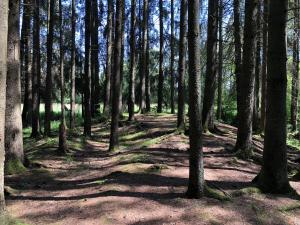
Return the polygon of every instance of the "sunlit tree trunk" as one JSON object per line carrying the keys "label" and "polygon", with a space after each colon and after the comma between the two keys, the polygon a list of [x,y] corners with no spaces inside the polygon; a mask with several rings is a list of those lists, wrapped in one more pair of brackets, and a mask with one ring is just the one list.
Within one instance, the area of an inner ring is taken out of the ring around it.
{"label": "sunlit tree trunk", "polygon": [[75,122],[76,98],[76,88],[75,84],[76,74],[76,63],[75,59],[76,49],[75,43],[76,27],[76,0],[72,0],[72,7],[71,5],[72,11],[71,23],[72,35],[72,40],[71,59],[71,90],[70,99],[71,103],[70,112],[70,129],[74,129],[75,127]]}
{"label": "sunlit tree trunk", "polygon": [[175,86],[174,61],[174,0],[171,0],[171,29],[170,46],[171,50],[170,55],[171,53],[170,62],[170,71],[171,81],[170,86],[171,90],[171,100],[170,98],[171,104],[171,113],[174,114],[175,112],[175,94],[174,90]]}
{"label": "sunlit tree trunk", "polygon": [[220,120],[222,116],[222,104],[223,86],[223,6],[223,0],[219,0],[219,18],[218,16],[219,22],[218,26],[219,28],[219,44],[218,63],[218,98],[217,103],[218,101],[217,108],[217,119]]}

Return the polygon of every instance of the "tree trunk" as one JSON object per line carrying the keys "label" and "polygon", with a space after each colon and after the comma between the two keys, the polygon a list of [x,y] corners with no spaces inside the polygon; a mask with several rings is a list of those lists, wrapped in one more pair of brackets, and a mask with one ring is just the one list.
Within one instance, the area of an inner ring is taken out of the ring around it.
{"label": "tree trunk", "polygon": [[63,25],[62,6],[62,0],[59,0],[59,17],[60,37],[60,79],[61,99],[61,118],[59,130],[59,147],[58,151],[62,154],[66,154],[67,150],[66,129],[65,112],[64,101],[65,103],[64,97],[65,99],[65,91],[64,72],[64,55],[63,36],[63,29],[64,31]]}
{"label": "tree trunk", "polygon": [[123,112],[123,85],[124,67],[124,62],[125,44],[125,4],[124,4],[122,9],[123,13],[122,23],[121,40],[121,54],[120,71],[120,88],[119,105],[119,110],[120,118],[122,118]]}
{"label": "tree trunk", "polygon": [[249,158],[252,153],[252,139],[253,105],[254,94],[255,74],[255,56],[257,29],[257,12],[258,0],[245,0],[245,16],[244,37],[243,56],[242,75],[240,80],[241,84],[240,95],[239,120],[237,136],[237,140],[235,148],[241,158]]}
{"label": "tree trunk", "polygon": [[254,96],[253,123],[253,130],[255,131],[259,131],[260,129],[260,117],[259,108],[260,104],[259,99],[260,101],[260,97],[261,75],[261,15],[262,17],[261,10],[261,0],[259,0],[258,4],[257,23],[257,28],[256,53],[255,72],[255,81],[254,92]]}
{"label": "tree trunk", "polygon": [[188,6],[188,24],[189,22],[188,30],[189,64],[189,118],[190,122],[189,135],[190,142],[189,159],[189,179],[187,195],[190,198],[199,198],[203,196],[204,192],[204,167],[203,162],[202,139],[201,111],[201,90],[200,61],[199,18],[199,0],[190,0]]}
{"label": "tree trunk", "polygon": [[76,107],[76,91],[75,87],[76,71],[76,63],[75,59],[76,49],[75,41],[76,29],[76,0],[72,0],[72,7],[71,5],[72,11],[72,15],[71,19],[72,23],[71,25],[72,33],[72,39],[71,58],[71,90],[70,99],[71,103],[70,112],[70,129],[74,129],[76,120],[75,122],[76,117],[75,113]]}
{"label": "tree trunk", "polygon": [[135,87],[136,67],[136,54],[135,50],[136,46],[135,34],[136,30],[136,0],[131,0],[131,21],[130,40],[130,52],[131,50],[130,59],[130,68],[129,85],[129,89],[128,108],[129,118],[127,120],[132,121],[134,117],[135,94]]}
{"label": "tree trunk", "polygon": [[54,25],[54,18],[55,0],[48,0],[48,24],[47,45],[47,68],[46,83],[45,100],[45,109],[44,130],[44,134],[45,136],[49,136],[51,132],[51,118],[52,114],[51,109],[52,111],[52,85],[53,87],[52,80],[53,80],[52,75],[52,65],[53,59],[52,61],[53,53],[53,45]]}
{"label": "tree trunk", "polygon": [[109,0],[107,2],[108,6],[107,27],[108,31],[107,40],[107,55],[106,70],[105,87],[105,91],[104,110],[104,114],[108,115],[110,112],[110,100],[111,86],[112,66],[112,60],[113,34],[113,1]]}
{"label": "tree trunk", "polygon": [[286,46],[286,32],[287,10],[287,0],[272,0],[270,3],[269,20],[268,57],[267,64],[268,68],[267,77],[267,96],[266,115],[265,136],[263,156],[263,165],[257,178],[258,185],[264,192],[277,193],[286,193],[292,191],[288,181],[287,170],[287,164],[286,141],[287,136],[286,127],[286,102],[287,80],[286,63],[287,59]]}
{"label": "tree trunk", "polygon": [[171,82],[170,86],[171,90],[171,113],[174,114],[175,112],[175,96],[174,90],[175,86],[174,61],[174,0],[171,0],[171,29],[170,46],[171,51],[170,64],[170,68]]}
{"label": "tree trunk", "polygon": [[[149,33],[150,31],[148,29],[147,36],[147,41],[146,58],[146,69],[145,80],[146,84],[145,85],[146,105],[146,112],[150,112],[151,110],[151,85],[150,80],[151,82],[150,75],[150,67],[149,69],[150,61],[150,49],[149,44],[150,46],[149,39]],[[149,13],[150,13],[148,8],[148,21],[149,19]]]}
{"label": "tree trunk", "polygon": [[143,9],[143,28],[142,47],[142,52],[141,59],[142,63],[141,68],[142,66],[141,76],[141,80],[140,87],[141,85],[140,100],[140,105],[141,113],[146,113],[146,104],[145,102],[146,98],[145,93],[146,85],[145,80],[146,76],[147,64],[146,66],[147,60],[147,53],[148,31],[148,4],[149,6],[148,0],[144,0]]}
{"label": "tree trunk", "polygon": [[269,0],[263,0],[264,6],[263,12],[264,10],[263,17],[263,40],[262,59],[262,76],[261,95],[261,113],[260,128],[262,132],[264,132],[265,124],[266,103],[266,91],[267,85],[266,81],[267,77],[267,63],[268,35],[268,20]]}
{"label": "tree trunk", "polygon": [[5,124],[6,90],[7,65],[7,51],[8,17],[8,10],[9,4],[8,0],[0,0],[0,30],[1,35],[0,42],[1,49],[0,50],[0,107],[0,217],[4,212],[5,208],[4,189],[4,171],[5,151],[5,144],[4,142]]}
{"label": "tree trunk", "polygon": [[241,31],[240,12],[240,1],[238,0],[234,0],[233,5],[234,3],[234,36],[235,56],[235,72],[236,84],[237,104],[237,113],[238,125],[240,122],[240,114],[241,96],[241,76],[242,58],[241,45],[242,47],[241,40]]}
{"label": "tree trunk", "polygon": [[84,120],[84,135],[87,136],[91,136],[91,13],[91,0],[86,0],[85,11],[86,12],[85,19],[85,51],[84,80],[84,103],[85,107]]}
{"label": "tree trunk", "polygon": [[212,131],[214,127],[208,126],[212,123],[209,123],[210,119],[214,120],[209,116],[213,115],[214,105],[215,93],[217,81],[217,44],[218,22],[217,23],[218,15],[218,1],[214,0],[209,0],[208,11],[208,17],[207,40],[207,51],[206,74],[205,85],[203,101],[202,122],[205,130],[210,129]]}
{"label": "tree trunk", "polygon": [[217,118],[219,120],[221,120],[222,116],[222,108],[223,82],[223,9],[224,5],[223,4],[223,0],[219,0],[219,46],[218,63],[219,61],[218,68],[218,91]]}
{"label": "tree trunk", "polygon": [[162,112],[163,96],[163,85],[164,81],[163,62],[163,51],[164,39],[163,28],[164,30],[163,23],[163,0],[159,0],[159,12],[160,30],[160,41],[159,60],[159,71],[158,90],[158,101],[157,112],[160,113]]}
{"label": "tree trunk", "polygon": [[35,138],[37,138],[40,134],[40,126],[39,122],[40,112],[39,108],[40,104],[40,75],[41,71],[40,60],[40,14],[39,16],[40,10],[40,1],[38,0],[33,0],[35,1],[34,6],[34,12],[33,33],[33,53],[32,74],[32,132],[31,136]]}
{"label": "tree trunk", "polygon": [[9,87],[6,91],[6,99],[5,122],[5,153],[6,157],[5,164],[5,168],[7,172],[12,173],[19,172],[17,171],[9,171],[11,167],[19,168],[18,166],[24,162],[23,139],[22,121],[21,112],[21,85],[20,62],[20,41],[19,26],[20,22],[19,18],[19,14],[20,0],[10,0],[9,5],[8,30],[8,38],[7,61],[7,75],[6,86]]}
{"label": "tree trunk", "polygon": [[180,19],[180,30],[179,51],[178,72],[178,108],[177,123],[177,127],[180,129],[184,129],[185,125],[185,80],[186,64],[185,66],[186,60],[186,46],[187,22],[187,0],[181,0]]}
{"label": "tree trunk", "polygon": [[299,0],[294,0],[293,11],[294,20],[293,47],[293,55],[292,76],[292,81],[291,102],[291,117],[292,131],[296,131],[297,129],[298,108],[298,104],[299,86],[299,34],[300,30],[299,17]]}
{"label": "tree trunk", "polygon": [[112,110],[111,123],[110,144],[109,149],[110,151],[114,151],[118,149],[119,141],[118,127],[119,119],[119,107],[120,85],[120,70],[122,39],[122,28],[123,10],[124,0],[117,0],[116,3],[116,11],[115,30],[114,53],[114,73],[112,85],[112,91],[113,89],[112,96]]}
{"label": "tree trunk", "polygon": [[21,38],[21,74],[25,79],[24,101],[23,105],[22,118],[23,126],[25,127],[29,126],[30,123],[31,125],[32,104],[31,106],[32,100],[32,94],[31,71],[31,53],[30,49],[31,31],[31,7],[32,1],[30,0],[24,0],[23,9],[23,16],[22,21],[23,19]]}

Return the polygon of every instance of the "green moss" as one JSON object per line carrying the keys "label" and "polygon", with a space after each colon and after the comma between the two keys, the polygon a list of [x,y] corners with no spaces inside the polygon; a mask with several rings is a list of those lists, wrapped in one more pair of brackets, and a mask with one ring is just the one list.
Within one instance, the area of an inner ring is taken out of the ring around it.
{"label": "green moss", "polygon": [[206,197],[216,199],[220,201],[230,201],[231,199],[229,195],[227,195],[221,191],[210,187],[207,185],[205,185],[205,191],[204,193]]}
{"label": "green moss", "polygon": [[246,187],[248,188],[244,188],[239,190],[232,193],[231,195],[235,197],[243,196],[247,195],[262,194],[261,190],[259,188],[255,187]]}
{"label": "green moss", "polygon": [[153,165],[152,165],[145,170],[145,172],[150,173],[161,173],[162,171],[163,170],[168,169],[168,166],[161,164],[155,164]]}
{"label": "green moss", "polygon": [[143,163],[152,162],[151,160],[151,156],[147,154],[134,154],[132,155],[133,154],[125,156],[120,157],[119,161],[123,163],[128,163],[126,164],[135,163]]}
{"label": "green moss", "polygon": [[296,204],[287,205],[289,206],[284,206],[279,208],[279,211],[284,212],[288,212],[298,210],[300,210],[300,203],[294,203]]}
{"label": "green moss", "polygon": [[27,171],[26,167],[23,164],[17,157],[12,157],[5,161],[5,174],[10,175],[17,174],[21,174]]}
{"label": "green moss", "polygon": [[120,139],[120,141],[128,141],[133,139],[138,138],[147,134],[146,133],[145,131],[141,131],[139,132],[130,134],[122,136]]}
{"label": "green moss", "polygon": [[239,149],[236,153],[236,157],[240,159],[246,160],[251,158],[253,155],[253,149],[251,148],[247,149]]}
{"label": "green moss", "polygon": [[28,225],[30,224],[25,223],[22,221],[18,219],[12,218],[11,216],[7,215],[3,215],[1,216],[0,217],[0,225]]}

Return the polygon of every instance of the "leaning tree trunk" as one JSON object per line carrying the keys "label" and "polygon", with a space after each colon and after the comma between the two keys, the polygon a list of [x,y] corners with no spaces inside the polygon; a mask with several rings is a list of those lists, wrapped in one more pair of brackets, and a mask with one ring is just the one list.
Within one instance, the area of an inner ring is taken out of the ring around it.
{"label": "leaning tree trunk", "polygon": [[222,104],[223,86],[223,6],[223,0],[219,0],[219,42],[219,46],[218,63],[219,61],[218,68],[218,90],[217,109],[217,119],[220,120],[221,120],[222,114]]}
{"label": "leaning tree trunk", "polygon": [[269,0],[263,0],[264,7],[263,12],[263,28],[262,36],[263,34],[262,53],[262,78],[261,83],[262,81],[261,88],[261,109],[260,128],[262,132],[264,132],[265,124],[266,101],[266,90],[267,86],[266,82],[267,76],[267,63],[268,35],[268,16],[269,4]]}
{"label": "leaning tree trunk", "polygon": [[64,55],[63,36],[63,25],[62,6],[62,0],[59,0],[59,16],[60,36],[60,79],[61,99],[61,118],[59,130],[59,146],[58,151],[62,154],[66,154],[67,150],[66,130],[65,111],[64,103],[65,95],[65,91],[64,72]]}
{"label": "leaning tree trunk", "polygon": [[[23,166],[24,159],[23,142],[22,118],[21,115],[21,85],[20,62],[20,41],[19,26],[20,22],[19,18],[19,12],[20,0],[10,0],[9,5],[8,30],[8,41],[7,64],[7,75],[6,86],[8,87],[6,91],[5,130],[5,153],[6,157],[5,166],[6,172],[11,173],[18,173],[18,169]],[[12,168],[17,168],[13,172]]]}
{"label": "leaning tree trunk", "polygon": [[111,86],[112,66],[112,61],[113,33],[113,9],[114,9],[112,0],[108,0],[107,5],[108,3],[108,7],[107,26],[107,30],[108,28],[107,34],[108,32],[107,39],[107,52],[106,71],[105,86],[105,90],[104,109],[103,111],[107,116],[110,112],[110,104],[111,90]]}
{"label": "leaning tree trunk", "polygon": [[202,139],[201,108],[201,90],[200,61],[199,18],[199,0],[190,0],[188,6],[188,30],[189,64],[189,120],[190,124],[189,131],[190,147],[189,154],[190,152],[189,161],[189,179],[187,195],[190,198],[201,198],[204,194],[204,167],[203,162]]}
{"label": "leaning tree trunk", "polygon": [[206,74],[205,85],[203,101],[202,122],[205,130],[209,129],[213,131],[213,117],[214,103],[217,80],[217,38],[218,24],[217,20],[218,16],[218,1],[214,0],[209,0],[208,11],[208,17],[207,40],[207,51]]}
{"label": "leaning tree trunk", "polygon": [[76,91],[75,87],[76,71],[76,63],[75,59],[76,49],[75,41],[76,29],[76,0],[72,0],[72,7],[71,5],[72,11],[72,15],[71,19],[72,23],[71,25],[72,29],[71,34],[72,32],[72,36],[71,58],[71,90],[70,99],[71,103],[70,112],[70,129],[74,129],[75,127],[75,120],[76,114],[75,116],[76,104]]}
{"label": "leaning tree trunk", "polygon": [[159,0],[159,12],[160,30],[160,41],[159,60],[159,71],[158,90],[158,97],[157,95],[158,101],[157,112],[160,113],[162,112],[163,96],[163,85],[164,81],[163,66],[163,49],[164,41],[163,28],[164,30],[163,23],[163,0]]}
{"label": "leaning tree trunk", "polygon": [[45,136],[49,136],[51,132],[51,117],[52,111],[51,113],[52,107],[52,90],[53,84],[52,80],[53,80],[52,76],[53,50],[53,45],[54,25],[54,18],[55,0],[48,0],[48,24],[47,45],[47,68],[46,83],[45,100],[45,108],[44,129],[44,134]]}
{"label": "leaning tree trunk", "polygon": [[5,151],[4,135],[5,127],[5,122],[6,92],[6,88],[7,66],[7,51],[8,17],[8,9],[9,5],[8,0],[1,0],[0,3],[0,35],[1,33],[0,44],[1,47],[0,52],[0,108],[0,217],[4,212],[5,208],[4,189],[4,171]]}
{"label": "leaning tree trunk", "polygon": [[146,85],[145,81],[147,65],[146,66],[147,60],[147,45],[148,39],[147,41],[148,35],[148,0],[144,0],[143,9],[143,28],[142,47],[142,52],[141,59],[142,63],[141,67],[141,80],[140,87],[141,85],[140,100],[140,105],[141,113],[146,113],[145,92]]}
{"label": "leaning tree trunk", "polygon": [[287,6],[288,0],[270,0],[269,22],[268,55],[267,65],[268,69],[267,76],[267,98],[266,113],[265,136],[263,156],[263,165],[257,179],[258,186],[265,192],[276,193],[286,193],[291,191],[287,174],[287,163],[286,140],[287,136],[286,127],[286,104],[287,76],[286,63],[287,59],[286,36]]}
{"label": "leaning tree trunk", "polygon": [[119,141],[118,127],[119,119],[119,107],[120,85],[120,70],[122,39],[122,28],[123,10],[124,0],[117,0],[116,5],[116,11],[115,30],[114,53],[114,73],[112,85],[113,90],[112,95],[112,108],[111,125],[110,142],[109,149],[110,151],[114,151],[118,149]]}
{"label": "leaning tree trunk", "polygon": [[85,58],[84,73],[85,71],[84,80],[84,112],[85,110],[84,117],[84,135],[87,136],[91,136],[91,13],[91,0],[86,0],[85,11],[86,12],[85,19]]}
{"label": "leaning tree trunk", "polygon": [[236,83],[237,103],[237,117],[239,122],[240,120],[239,115],[240,115],[241,95],[241,69],[242,65],[241,64],[242,58],[241,45],[242,47],[241,40],[241,31],[240,12],[240,1],[238,0],[234,0],[234,35],[235,55],[235,73]]}
{"label": "leaning tree trunk", "polygon": [[293,48],[293,56],[292,77],[292,81],[291,102],[291,117],[292,131],[296,131],[297,129],[298,108],[298,104],[299,86],[299,34],[300,30],[299,15],[299,0],[294,0],[293,11],[294,21]]}
{"label": "leaning tree trunk", "polygon": [[175,94],[174,90],[175,86],[174,61],[174,0],[171,0],[171,28],[170,45],[171,52],[170,63],[170,71],[171,81],[170,85],[171,91],[171,113],[174,114],[175,112]]}
{"label": "leaning tree trunk", "polygon": [[245,16],[244,37],[243,56],[242,75],[240,79],[241,84],[240,95],[239,120],[237,136],[237,140],[235,148],[241,158],[249,158],[252,153],[252,130],[253,108],[254,89],[255,79],[255,57],[257,25],[257,12],[258,0],[245,0]]}
{"label": "leaning tree trunk", "polygon": [[131,16],[130,45],[130,50],[131,54],[130,55],[130,69],[129,74],[130,72],[129,79],[129,88],[128,107],[128,111],[129,115],[128,120],[132,122],[134,115],[135,95],[135,87],[136,67],[136,54],[135,50],[136,46],[135,36],[136,26],[136,0],[131,0]]}
{"label": "leaning tree trunk", "polygon": [[186,58],[186,44],[187,22],[187,0],[181,0],[180,19],[180,30],[179,51],[178,72],[178,106],[177,123],[177,127],[180,129],[184,129],[185,125],[185,86]]}
{"label": "leaning tree trunk", "polygon": [[40,128],[39,121],[40,113],[39,109],[40,103],[40,72],[41,74],[40,68],[41,70],[40,61],[40,17],[39,13],[40,9],[39,10],[40,6],[39,0],[33,0],[35,1],[34,6],[34,12],[33,33],[33,52],[32,73],[32,130],[31,137],[37,138],[40,134]]}
{"label": "leaning tree trunk", "polygon": [[31,53],[30,49],[31,31],[31,8],[32,0],[24,0],[23,9],[23,19],[22,17],[23,22],[22,26],[21,43],[21,64],[22,62],[21,69],[21,75],[25,78],[24,99],[23,107],[22,116],[23,127],[27,127],[31,123],[32,105],[32,94],[31,71]]}

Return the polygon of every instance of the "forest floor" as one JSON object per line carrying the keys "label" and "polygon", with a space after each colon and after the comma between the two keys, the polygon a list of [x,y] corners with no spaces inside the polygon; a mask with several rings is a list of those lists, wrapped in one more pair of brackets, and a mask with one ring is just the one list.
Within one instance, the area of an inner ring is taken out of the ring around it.
{"label": "forest floor", "polygon": [[[109,140],[109,123],[94,124],[92,138],[86,140],[75,133],[70,136],[69,141],[70,153],[66,156],[60,156],[56,154],[57,144],[57,138],[37,141],[26,140],[26,152],[30,159],[36,161],[42,167],[29,170],[23,174],[6,177],[6,184],[14,190],[7,199],[8,212],[14,217],[19,219],[26,224],[59,224],[63,225],[122,224],[194,224],[228,225],[265,224],[279,225],[290,224],[300,224],[300,202],[295,197],[263,194],[251,187],[251,181],[259,171],[260,165],[253,160],[247,161],[240,160],[227,150],[233,148],[235,141],[235,128],[222,124],[218,124],[219,134],[204,134],[204,146],[205,178],[209,186],[217,190],[215,198],[209,198],[205,197],[199,200],[186,199],[184,194],[186,190],[188,179],[188,137],[175,131],[176,125],[176,117],[171,115],[139,115],[136,122],[132,123],[123,122],[121,129],[120,146],[120,151],[116,153],[107,152]],[[259,155],[263,144],[258,137],[255,142]],[[300,193],[300,182],[291,181],[291,185]]]}

